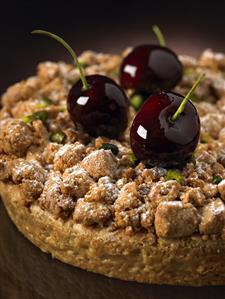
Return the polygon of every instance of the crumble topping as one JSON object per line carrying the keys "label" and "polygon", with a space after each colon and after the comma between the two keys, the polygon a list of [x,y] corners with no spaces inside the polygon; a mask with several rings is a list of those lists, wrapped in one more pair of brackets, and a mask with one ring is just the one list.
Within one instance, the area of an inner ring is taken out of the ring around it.
{"label": "crumble topping", "polygon": [[109,176],[114,177],[117,170],[117,161],[116,159],[110,150],[107,150],[102,149],[94,151],[85,157],[81,163],[81,166],[88,171],[88,172],[93,178],[98,179],[101,177],[105,176]]}
{"label": "crumble topping", "polygon": [[101,202],[90,202],[84,199],[85,198],[79,198],[77,202],[76,207],[74,211],[73,216],[74,221],[78,223],[82,223],[87,226],[92,225],[98,225],[102,227],[103,226],[110,220],[112,216],[111,207]]}
{"label": "crumble topping", "polygon": [[73,166],[79,162],[81,161],[84,156],[85,147],[83,144],[79,143],[74,143],[76,144],[67,144],[61,147],[55,154],[53,162],[54,162],[53,166],[54,170],[58,171],[63,172],[68,168]]}
{"label": "crumble topping", "polygon": [[60,217],[60,216],[64,218],[68,217],[72,212],[75,206],[75,201],[73,197],[62,193],[60,188],[62,180],[59,172],[50,172],[50,173],[47,179],[42,193],[38,200],[39,205],[45,210],[45,209],[49,211],[55,215],[56,217]]}
{"label": "crumble topping", "polygon": [[203,207],[202,212],[201,222],[199,226],[200,233],[208,235],[212,235],[214,234],[216,235],[221,234],[224,224],[225,216],[224,218],[225,212],[225,206],[221,199],[217,199],[214,201],[209,203],[205,206]]}
{"label": "crumble topping", "polygon": [[162,202],[158,205],[155,216],[155,227],[157,235],[161,237],[170,238],[177,238],[182,237],[189,236],[193,234],[197,228],[198,224],[198,215],[197,210],[192,204],[188,203],[186,204],[179,201],[171,201],[167,202]]}
{"label": "crumble topping", "polygon": [[61,190],[63,194],[70,194],[76,198],[80,198],[84,197],[87,192],[89,191],[90,187],[94,182],[90,176],[89,175],[87,171],[79,166],[73,166],[75,167],[67,168],[64,173],[62,177]]}
{"label": "crumble topping", "polygon": [[89,190],[89,192],[85,195],[85,199],[88,201],[102,201],[107,203],[108,204],[113,204],[117,198],[119,194],[119,190],[110,177],[106,176],[101,178],[100,178],[97,183],[93,184]]}
{"label": "crumble topping", "polygon": [[10,119],[9,121],[5,122],[5,123],[2,127],[0,135],[0,147],[5,154],[21,156],[25,156],[23,155],[26,154],[28,148],[32,145],[33,141],[33,134],[31,128],[26,125],[26,124],[19,120]]}
{"label": "crumble topping", "polygon": [[[225,60],[225,55],[206,50],[198,60],[187,56],[179,56],[185,68],[182,81],[174,90],[185,95],[200,73],[206,72],[206,79],[196,91],[193,98],[201,120],[201,137],[192,161],[181,170],[182,181],[168,179],[168,170],[160,167],[148,168],[141,162],[136,165],[129,144],[129,129],[135,113],[133,108],[129,107],[129,126],[120,140],[109,140],[103,137],[92,138],[77,125],[73,124],[66,110],[66,103],[68,92],[74,82],[79,79],[79,73],[77,69],[62,62],[57,63],[47,62],[39,64],[37,75],[10,87],[2,97],[2,107],[0,111],[0,180],[10,184],[18,185],[24,195],[24,206],[38,205],[56,217],[65,220],[69,218],[78,223],[88,226],[108,227],[114,230],[124,230],[130,233],[146,233],[150,231],[163,238],[180,238],[199,234],[203,240],[210,238],[224,238],[225,223]],[[131,50],[129,49],[120,55],[97,54],[90,51],[84,52],[80,58],[85,67],[86,74],[103,74],[118,80],[117,74],[121,59]],[[118,147],[119,153],[115,156],[110,149],[99,149],[104,143],[110,143]],[[44,119],[31,119],[34,113],[42,114],[44,110]],[[57,142],[57,138],[52,138],[54,133],[64,137]],[[128,90],[128,96],[132,95]]]}

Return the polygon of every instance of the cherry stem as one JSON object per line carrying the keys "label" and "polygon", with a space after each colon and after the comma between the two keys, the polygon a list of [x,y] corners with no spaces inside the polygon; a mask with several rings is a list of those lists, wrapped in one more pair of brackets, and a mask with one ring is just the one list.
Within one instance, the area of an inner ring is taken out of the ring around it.
{"label": "cherry stem", "polygon": [[74,61],[74,62],[78,69],[80,74],[80,78],[82,82],[83,86],[83,89],[86,90],[90,87],[89,86],[85,77],[83,69],[74,50],[73,50],[65,40],[55,34],[52,33],[44,30],[35,30],[30,33],[35,34],[40,34],[48,36],[54,39],[64,46],[68,51],[71,55]]}
{"label": "cherry stem", "polygon": [[189,100],[190,98],[193,94],[196,89],[202,80],[204,79],[205,75],[206,74],[202,73],[195,82],[192,87],[182,101],[176,112],[174,114],[171,119],[172,122],[175,122],[180,116],[184,109],[186,104]]}
{"label": "cherry stem", "polygon": [[159,44],[160,46],[165,47],[166,45],[165,39],[163,34],[162,33],[160,29],[157,25],[154,25],[153,27],[152,25],[152,29],[156,36],[159,42]]}

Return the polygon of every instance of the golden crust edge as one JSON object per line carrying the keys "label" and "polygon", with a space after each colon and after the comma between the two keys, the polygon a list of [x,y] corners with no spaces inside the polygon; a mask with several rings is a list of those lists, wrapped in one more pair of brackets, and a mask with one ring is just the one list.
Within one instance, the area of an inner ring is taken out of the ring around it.
{"label": "golden crust edge", "polygon": [[49,213],[43,210],[35,204],[29,209],[23,206],[23,195],[19,187],[15,185],[0,182],[0,194],[7,211],[11,219],[22,234],[44,252],[50,253],[54,259],[55,258],[63,262],[89,271],[124,280],[136,281],[144,283],[159,284],[182,285],[200,286],[205,285],[225,285],[225,241],[221,240],[210,240],[204,241],[199,237],[193,238],[166,240],[160,238],[156,239],[154,234],[148,233],[143,234],[139,233],[132,235],[127,235],[122,231],[110,231],[105,228],[100,229],[86,227],[80,224],[75,224],[70,220],[64,222],[60,219],[56,219]]}

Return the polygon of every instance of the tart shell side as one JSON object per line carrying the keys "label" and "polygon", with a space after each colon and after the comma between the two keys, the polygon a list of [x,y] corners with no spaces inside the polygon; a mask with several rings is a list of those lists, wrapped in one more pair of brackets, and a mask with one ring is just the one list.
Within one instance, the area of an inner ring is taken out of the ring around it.
{"label": "tart shell side", "polygon": [[134,233],[130,235],[125,234],[123,230],[119,230],[113,231],[108,228],[86,227],[80,224],[76,224],[71,219],[64,221],[61,219],[56,219],[49,213],[41,209],[38,205],[34,204],[29,208],[23,206],[23,195],[19,186],[0,182],[0,194],[4,204],[10,217],[22,234],[43,251],[50,254],[55,258],[65,263],[93,272],[99,273],[109,277],[154,284],[187,285],[197,286],[208,285],[221,285],[225,284],[225,241],[220,239],[216,240],[203,240],[198,236],[194,236],[182,239],[168,239],[156,238],[155,233]]}

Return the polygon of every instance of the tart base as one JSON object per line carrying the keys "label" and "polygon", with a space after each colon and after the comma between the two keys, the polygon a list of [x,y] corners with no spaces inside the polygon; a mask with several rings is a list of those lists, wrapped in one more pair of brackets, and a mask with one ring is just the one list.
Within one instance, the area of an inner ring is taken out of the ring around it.
{"label": "tart base", "polygon": [[167,239],[156,238],[153,233],[136,233],[132,235],[126,235],[123,230],[119,231],[113,231],[103,228],[89,228],[80,224],[76,224],[70,219],[65,222],[60,219],[56,219],[50,214],[34,204],[29,209],[23,206],[23,194],[18,186],[13,185],[0,182],[0,194],[10,217],[22,234],[43,251],[51,254],[53,258],[59,259],[61,261],[92,272],[103,274],[109,277],[154,284],[187,285],[197,286],[208,285],[221,285],[225,284],[225,241],[221,240],[202,240],[199,236],[182,239]]}

